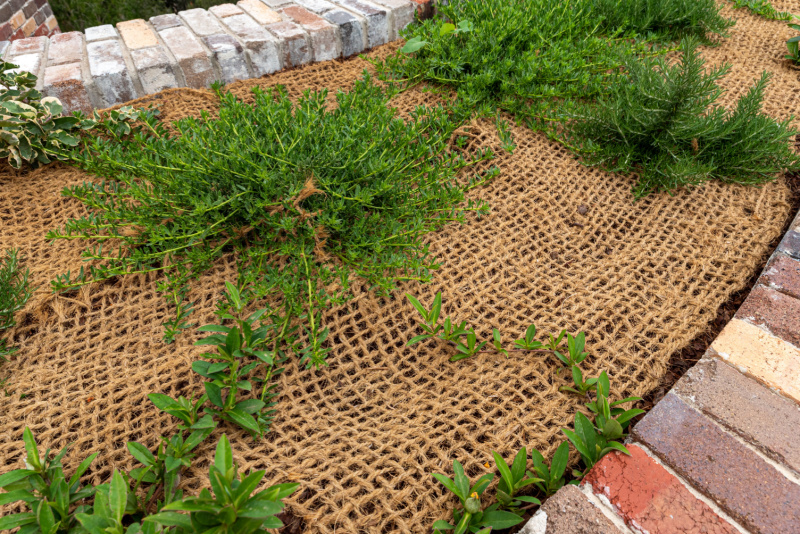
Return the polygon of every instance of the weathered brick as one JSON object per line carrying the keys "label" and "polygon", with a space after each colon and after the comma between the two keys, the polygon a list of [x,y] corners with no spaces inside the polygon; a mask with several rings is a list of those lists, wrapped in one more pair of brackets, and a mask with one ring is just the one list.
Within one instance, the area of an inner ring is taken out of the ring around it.
{"label": "weathered brick", "polygon": [[24,15],[29,18],[32,17],[37,10],[37,6],[33,0],[30,0],[23,6],[22,10]]}
{"label": "weathered brick", "polygon": [[50,15],[49,15],[47,20],[46,22],[49,29],[54,32],[58,32],[59,30],[58,24],[57,21],[54,16]]}
{"label": "weathered brick", "polygon": [[91,112],[93,107],[90,98],[88,89],[83,79],[81,62],[63,64],[47,67],[44,74],[43,93],[48,96],[56,97],[62,102],[65,112],[78,111]]}
{"label": "weathered brick", "polygon": [[371,48],[384,44],[389,40],[389,23],[387,10],[363,0],[336,0],[336,3],[357,14],[363,18],[366,27],[363,28],[367,36],[367,45]]}
{"label": "weathered brick", "polygon": [[32,18],[26,20],[21,29],[26,36],[33,36],[37,26],[35,20]]}
{"label": "weathered brick", "polygon": [[271,8],[277,8],[291,4],[293,0],[262,0],[265,4]]}
{"label": "weathered brick", "polygon": [[417,12],[421,18],[426,19],[432,17],[434,12],[434,4],[433,0],[412,0],[413,3],[416,4]]}
{"label": "weathered brick", "polygon": [[18,65],[19,68],[11,70],[13,72],[28,72],[36,76],[41,78],[40,73],[43,63],[43,53],[33,53],[31,54],[25,54],[5,59],[10,63]]}
{"label": "weathered brick", "polygon": [[14,30],[17,30],[22,27],[26,19],[22,11],[18,11],[10,18],[9,22]]}
{"label": "weathered brick", "polygon": [[158,46],[134,50],[131,51],[131,58],[137,71],[138,77],[146,94],[152,94],[168,88],[180,87],[180,85],[176,76],[176,68],[171,62],[162,46]]}
{"label": "weathered brick", "polygon": [[723,431],[710,420],[687,405],[673,393],[668,393],[634,428],[634,435],[696,488],[716,502],[733,518],[755,534],[773,534],[795,532],[800,524],[800,488],[757,454]]}
{"label": "weathered brick", "polygon": [[709,415],[750,442],[755,444],[769,456],[800,472],[800,427],[800,406],[788,399],[771,391],[756,381],[747,377],[722,361],[714,359],[703,359],[687,372],[672,389],[675,394],[690,401],[696,408]]}
{"label": "weathered brick", "polygon": [[80,32],[69,32],[53,36],[50,40],[50,44],[48,50],[48,66],[79,62],[82,60],[84,53],[84,35]]}
{"label": "weathered brick", "polygon": [[13,13],[13,11],[9,4],[3,3],[0,7],[0,21],[5,22],[9,21]]}
{"label": "weathered brick", "polygon": [[779,245],[778,250],[796,259],[800,259],[800,229],[796,230],[789,230],[787,232]]}
{"label": "weathered brick", "polygon": [[93,42],[111,39],[115,39],[119,36],[116,30],[111,24],[87,28],[84,32],[85,36],[87,42]]}
{"label": "weathered brick", "polygon": [[786,294],[800,299],[800,261],[781,254],[774,254],[761,276],[760,283]]}
{"label": "weathered brick", "polygon": [[334,9],[323,14],[324,18],[336,26],[342,49],[342,56],[348,57],[361,52],[366,48],[366,31],[364,30],[365,24],[354,15],[346,11],[339,9]]}
{"label": "weathered brick", "polygon": [[295,3],[304,8],[314,13],[321,14],[325,13],[332,10],[337,9],[337,6],[331,2],[327,0],[295,0]]}
{"label": "weathered brick", "polygon": [[210,51],[225,83],[230,83],[237,80],[247,79],[251,77],[241,44],[233,37],[227,34],[217,34],[207,36],[202,38],[204,42]]}
{"label": "weathered brick", "polygon": [[43,24],[37,28],[33,35],[36,36],[45,36],[56,35],[59,33],[56,31],[52,31],[48,28],[46,24]]}
{"label": "weathered brick", "polygon": [[795,400],[800,401],[800,349],[766,332],[758,327],[735,318],[730,321],[712,344],[711,349],[715,354],[771,387],[776,388]]}
{"label": "weathered brick", "polygon": [[209,8],[209,12],[213,13],[216,17],[220,18],[224,18],[242,14],[243,12],[240,8],[232,4],[220,4],[222,5],[214,6]]}
{"label": "weathered brick", "polygon": [[210,58],[198,39],[184,26],[166,28],[159,33],[164,41],[177,60],[184,77],[187,86],[195,88],[206,88],[213,82],[215,78]]}
{"label": "weathered brick", "polygon": [[223,33],[223,29],[214,17],[208,11],[198,8],[179,12],[179,15],[190,29],[199,36],[203,37],[211,35]]}
{"label": "weathered brick", "polygon": [[35,13],[34,14],[34,20],[37,25],[41,25],[45,23],[47,16],[42,10],[40,10]]}
{"label": "weathered brick", "polygon": [[255,22],[252,18],[245,14],[241,14],[223,18],[224,23],[243,43],[250,61],[255,76],[260,76],[278,71],[282,68],[280,48],[278,40]]}
{"label": "weathered brick", "polygon": [[518,534],[620,534],[621,530],[612,523],[589,499],[577,486],[567,485],[562,488],[554,495],[547,499],[534,516],[522,529]]}
{"label": "weathered brick", "polygon": [[399,32],[414,21],[416,5],[409,0],[372,0],[376,3],[387,8],[390,14],[390,29],[389,40],[395,40],[399,38]]}
{"label": "weathered brick", "polygon": [[136,98],[136,91],[130,74],[123,58],[122,46],[118,40],[103,40],[105,41],[87,43],[87,51],[91,75],[102,101],[101,106],[107,107]]}
{"label": "weathered brick", "polygon": [[19,56],[29,54],[43,54],[46,48],[48,40],[46,37],[31,37],[13,41],[8,53],[10,57]]}
{"label": "weathered brick", "polygon": [[800,300],[758,284],[750,293],[735,315],[738,318],[761,327],[776,336],[800,348]]}
{"label": "weathered brick", "polygon": [[282,21],[281,17],[277,12],[272,10],[259,0],[239,0],[237,4],[241,9],[247,13],[260,24],[264,26]]}
{"label": "weathered brick", "polygon": [[177,15],[173,14],[165,14],[163,15],[155,16],[150,18],[149,20],[156,32],[158,32],[165,29],[182,25],[181,19]]}
{"label": "weathered brick", "polygon": [[116,26],[121,36],[124,43],[129,50],[134,50],[158,45],[158,40],[154,32],[143,19],[135,19],[129,21],[119,22]]}
{"label": "weathered brick", "polygon": [[11,26],[8,22],[4,24],[0,25],[0,40],[6,41],[10,38],[13,33]]}
{"label": "weathered brick", "polygon": [[287,21],[267,25],[266,28],[277,37],[280,43],[282,55],[282,60],[284,67],[297,66],[310,62],[312,58],[312,47],[307,34],[298,25]]}
{"label": "weathered brick", "polygon": [[10,41],[0,41],[0,57],[4,56],[7,50],[10,45]]}
{"label": "weathered brick", "polygon": [[690,493],[679,480],[651,458],[637,445],[629,445],[630,456],[615,452],[608,454],[596,464],[584,479],[583,483],[591,485],[594,492],[607,498],[628,525],[652,534],[671,533],[693,534],[699,532],[711,534],[736,534],[736,530],[728,523],[720,518],[710,507]]}
{"label": "weathered brick", "polygon": [[337,57],[341,54],[336,27],[328,22],[324,19],[299,6],[289,6],[280,11],[284,14],[308,33],[311,39],[314,57],[315,61],[325,61],[333,59]]}

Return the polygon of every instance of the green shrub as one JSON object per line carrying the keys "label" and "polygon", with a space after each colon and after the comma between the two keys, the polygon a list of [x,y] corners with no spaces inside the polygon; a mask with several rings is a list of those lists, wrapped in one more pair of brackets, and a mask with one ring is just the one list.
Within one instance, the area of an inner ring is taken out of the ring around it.
{"label": "green shrub", "polygon": [[633,194],[638,198],[656,191],[670,191],[679,187],[692,186],[711,179],[743,184],[756,184],[768,181],[784,170],[800,168],[800,158],[789,148],[789,141],[799,133],[789,126],[790,120],[777,122],[760,111],[769,75],[765,73],[746,95],[740,98],[735,109],[729,112],[715,103],[723,91],[715,84],[731,67],[726,65],[704,72],[704,61],[697,51],[695,42],[688,40],[683,42],[683,57],[680,63],[671,66],[663,59],[629,60],[625,66],[626,75],[618,77],[610,87],[608,94],[573,116],[563,140],[582,154],[586,163],[600,166],[611,172],[637,173],[639,179]]}
{"label": "green shrub", "polygon": [[719,13],[720,8],[715,0],[594,0],[594,16],[602,21],[601,26],[608,35],[621,31],[652,38],[670,41],[692,36],[702,41],[708,41],[712,34],[726,36],[726,30],[734,24],[733,20],[723,18]]}
{"label": "green shrub", "polygon": [[[265,343],[275,350],[295,351],[307,366],[324,363],[326,330],[321,323],[321,308],[346,301],[351,277],[357,275],[379,290],[389,290],[397,279],[427,280],[437,266],[420,237],[452,221],[464,221],[466,211],[486,212],[485,203],[461,205],[466,190],[482,182],[480,178],[457,184],[455,175],[466,166],[493,157],[487,150],[467,159],[450,149],[448,142],[467,114],[452,107],[420,107],[404,120],[388,105],[391,95],[367,80],[359,81],[350,93],[338,93],[336,109],[327,109],[326,92],[307,93],[294,106],[282,90],[254,91],[255,106],[247,105],[229,94],[221,95],[219,118],[186,118],[174,124],[179,134],[171,138],[152,114],[143,118],[144,125],[122,140],[86,139],[84,153],[74,155],[76,164],[107,181],[68,188],[64,193],[86,204],[92,215],[68,221],[64,230],[48,234],[49,239],[87,239],[97,243],[83,255],[99,263],[79,273],[67,273],[53,282],[58,291],[130,273],[165,271],[166,277],[159,289],[169,294],[179,294],[191,278],[198,275],[225,253],[236,251],[240,265],[237,285],[249,300],[274,295],[265,317],[276,325]],[[295,318],[301,320],[306,344],[298,347]],[[121,241],[120,249],[110,250],[103,244],[110,239]]]}

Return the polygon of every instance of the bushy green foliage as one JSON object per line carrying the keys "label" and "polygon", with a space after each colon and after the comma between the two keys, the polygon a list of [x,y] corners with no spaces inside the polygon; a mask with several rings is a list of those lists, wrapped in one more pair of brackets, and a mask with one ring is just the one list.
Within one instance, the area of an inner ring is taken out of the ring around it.
{"label": "bushy green foliage", "polygon": [[114,24],[118,22],[141,18],[146,20],[152,17],[171,12],[176,13],[183,10],[194,8],[206,8],[224,3],[224,0],[48,0],[51,6],[62,31],[83,31],[87,28],[104,24]]}
{"label": "bushy green foliage", "polygon": [[716,103],[722,91],[715,82],[729,71],[730,65],[725,65],[706,71],[694,42],[687,40],[683,42],[683,58],[678,64],[670,65],[662,58],[627,61],[625,67],[626,75],[618,77],[596,104],[590,104],[580,113],[573,115],[564,138],[567,143],[579,151],[587,163],[601,166],[611,172],[637,173],[639,180],[634,189],[635,197],[641,197],[656,191],[670,191],[679,187],[692,186],[713,179],[742,184],[758,184],[772,179],[783,170],[800,168],[800,158],[790,150],[789,142],[798,132],[789,126],[790,120],[777,122],[760,111],[768,78],[766,73],[738,102],[735,109],[727,111]]}
{"label": "bushy green foliage", "polygon": [[713,34],[725,36],[726,30],[734,24],[733,20],[723,18],[719,13],[720,8],[714,0],[594,0],[593,18],[600,21],[606,35],[622,31],[660,40],[678,40],[685,37],[694,37],[702,41],[708,41]]}
{"label": "bushy green foliage", "polygon": [[[264,345],[297,353],[308,367],[324,363],[326,330],[321,323],[320,310],[330,303],[344,302],[352,276],[358,276],[380,290],[389,290],[397,279],[427,280],[437,266],[420,237],[452,221],[464,221],[466,211],[485,212],[485,203],[463,203],[466,190],[493,176],[495,171],[459,185],[455,175],[466,166],[494,157],[486,150],[466,158],[450,149],[449,141],[466,114],[456,108],[420,107],[404,120],[387,104],[391,95],[367,79],[357,82],[353,91],[336,95],[337,107],[329,111],[325,91],[305,94],[294,106],[283,92],[254,90],[255,105],[247,105],[229,94],[221,95],[219,118],[186,118],[174,124],[179,134],[171,137],[151,113],[132,134],[122,139],[87,139],[83,152],[74,158],[80,166],[107,181],[68,188],[64,194],[84,202],[92,214],[66,223],[65,230],[50,232],[49,239],[88,239],[98,244],[84,253],[85,258],[99,262],[78,273],[66,273],[53,283],[58,291],[130,273],[165,271],[166,279],[159,288],[173,295],[225,253],[235,250],[240,261],[238,288],[246,288],[247,298],[274,297],[265,315],[274,324]],[[111,240],[122,242],[112,250],[103,244]],[[303,323],[302,334],[294,330],[298,319]],[[305,335],[303,347],[297,345],[298,335]]]}
{"label": "bushy green foliage", "polygon": [[[156,513],[148,513],[147,508],[152,491],[140,502],[137,492],[141,479],[131,488],[131,477],[114,469],[111,482],[94,486],[85,486],[80,482],[98,453],[92,454],[81,463],[68,481],[61,463],[68,447],[52,458],[49,449],[41,456],[32,432],[26,426],[23,437],[27,454],[25,468],[10,471],[0,476],[0,487],[7,492],[0,494],[0,506],[20,501],[24,502],[29,511],[6,515],[0,518],[0,530],[7,531],[18,527],[21,534],[153,534],[162,533],[185,534],[207,532],[246,534],[284,526],[276,516],[284,507],[282,500],[294,492],[299,484],[281,484],[253,493],[263,478],[265,471],[252,472],[242,479],[234,462],[230,444],[224,433],[218,443],[214,463],[210,466],[209,480],[215,496],[204,488],[197,497],[184,497],[180,491],[172,494],[174,498],[158,502]],[[152,474],[151,467],[159,462],[145,447],[128,447],[134,455],[148,464],[146,472]],[[187,463],[167,455],[167,469],[174,470]],[[171,462],[179,467],[170,467]]]}
{"label": "bushy green foliage", "polygon": [[404,35],[409,40],[401,55],[388,58],[382,72],[408,82],[428,81],[453,85],[458,91],[459,97],[481,110],[491,112],[496,106],[532,120],[531,125],[540,125],[556,110],[571,109],[577,100],[595,97],[604,93],[611,75],[626,57],[658,53],[651,45],[654,40],[668,40],[684,35],[694,35],[705,39],[712,33],[722,33],[733,23],[719,16],[719,7],[711,0],[485,0],[453,2],[438,8],[439,16],[407,29]]}
{"label": "bushy green foliage", "polygon": [[735,8],[746,8],[750,11],[755,14],[771,20],[789,20],[793,17],[790,13],[777,11],[768,0],[733,0]]}
{"label": "bushy green foliage", "polygon": [[[21,310],[32,294],[32,290],[29,283],[29,270],[22,271],[19,264],[17,249],[5,250],[5,256],[0,258],[0,333],[16,324],[13,316],[17,311]],[[0,362],[6,361],[6,357],[17,350],[8,346],[5,339],[0,339]]]}

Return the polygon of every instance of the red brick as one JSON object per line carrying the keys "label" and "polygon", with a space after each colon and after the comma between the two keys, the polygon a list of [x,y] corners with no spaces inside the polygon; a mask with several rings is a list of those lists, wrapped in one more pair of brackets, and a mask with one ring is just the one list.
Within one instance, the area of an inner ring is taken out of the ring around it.
{"label": "red brick", "polygon": [[13,31],[10,24],[6,23],[7,24],[2,24],[0,27],[0,40],[4,41],[9,39],[12,35]]}
{"label": "red brick", "polygon": [[653,534],[671,534],[704,532],[710,534],[733,534],[737,532],[731,525],[722,519],[707,505],[692,495],[680,481],[652,459],[638,446],[630,445],[631,457],[617,452],[606,455],[590,472],[582,483],[590,484],[596,493],[606,496],[628,525]]}
{"label": "red brick", "polygon": [[669,393],[634,428],[634,436],[648,447],[697,489],[719,504],[721,508],[754,534],[786,534],[797,531],[800,520],[800,486],[792,482],[755,452],[724,431],[708,418],[693,409],[673,393]]}
{"label": "red brick", "polygon": [[51,32],[49,28],[48,28],[46,24],[43,24],[38,27],[34,33],[34,36],[50,36]]}
{"label": "red brick", "polygon": [[774,335],[800,348],[800,300],[763,286],[758,285],[753,289],[736,314],[736,318],[741,319],[764,328]]}
{"label": "red brick", "polygon": [[768,264],[761,277],[760,282],[761,283],[788,295],[792,296],[796,298],[800,298],[800,260],[796,260],[782,254],[775,254]]}

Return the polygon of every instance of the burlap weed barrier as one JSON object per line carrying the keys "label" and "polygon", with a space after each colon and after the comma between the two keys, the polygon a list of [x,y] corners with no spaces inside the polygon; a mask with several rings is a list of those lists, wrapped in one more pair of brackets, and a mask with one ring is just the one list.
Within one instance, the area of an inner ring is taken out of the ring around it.
{"label": "burlap weed barrier", "polygon": [[[303,486],[288,502],[290,514],[302,519],[304,532],[426,532],[434,519],[446,517],[452,502],[431,478],[430,472],[450,472],[453,458],[463,461],[472,477],[486,471],[492,449],[508,457],[524,445],[551,455],[580,400],[558,392],[566,377],[555,375],[556,359],[539,355],[484,355],[454,364],[447,361],[453,349],[431,341],[407,348],[406,341],[416,333],[416,314],[402,296],[406,290],[428,303],[437,290],[444,293],[444,312],[478,327],[485,337],[496,326],[510,339],[534,322],[541,332],[586,331],[589,356],[585,366],[591,374],[608,369],[616,396],[644,395],[658,385],[670,356],[707,327],[720,305],[752,275],[789,216],[788,188],[782,179],[760,188],[710,184],[691,192],[655,195],[633,204],[630,177],[614,176],[581,166],[567,150],[519,126],[512,130],[518,147],[512,156],[502,151],[492,122],[479,121],[463,129],[470,149],[493,147],[502,175],[473,194],[492,205],[491,215],[429,235],[429,243],[443,265],[430,285],[406,284],[384,301],[361,288],[350,305],[326,314],[332,349],[329,368],[309,372],[291,363],[280,381],[278,416],[268,437],[257,442],[226,423],[201,448],[193,468],[182,480],[187,491],[196,491],[204,476],[218,436],[227,432],[243,469],[266,469],[268,483],[297,481]],[[0,376],[8,377],[7,396],[0,397],[0,471],[21,466],[23,426],[30,426],[42,447],[59,448],[75,442],[66,462],[68,470],[93,451],[101,452],[89,477],[95,483],[107,481],[112,470],[136,466],[124,444],[134,439],[155,448],[159,435],[174,432],[175,420],[158,413],[145,394],[200,395],[203,386],[189,366],[199,353],[192,330],[170,346],[162,344],[163,321],[172,311],[155,291],[154,277],[132,276],[63,296],[50,295],[48,282],[58,274],[81,267],[82,241],[46,243],[45,232],[84,212],[80,204],[60,197],[62,187],[89,178],[81,172],[58,164],[26,174],[4,168],[0,177],[0,244],[20,248],[39,288],[10,339],[21,348],[15,359],[0,368]],[[719,48],[703,50],[710,63],[733,61],[733,71],[724,81],[729,105],[766,69],[773,73],[765,110],[779,119],[797,111],[798,75],[779,59],[788,33],[785,23],[767,22],[736,10],[738,23]],[[359,58],[345,62],[323,64],[232,85],[231,90],[245,98],[251,86],[281,83],[296,97],[304,88],[347,88],[369,64]],[[235,263],[229,257],[194,285],[195,323],[209,323],[224,280],[235,280]],[[215,98],[207,92],[177,89],[144,100],[161,107],[165,120],[215,109]],[[439,99],[434,91],[419,88],[399,96],[394,103],[402,110]]]}

